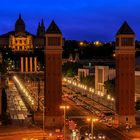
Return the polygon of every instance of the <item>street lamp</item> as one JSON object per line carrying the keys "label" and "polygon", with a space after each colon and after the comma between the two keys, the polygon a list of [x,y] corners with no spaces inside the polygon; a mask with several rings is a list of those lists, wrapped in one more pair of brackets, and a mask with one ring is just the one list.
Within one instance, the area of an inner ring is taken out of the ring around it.
{"label": "street lamp", "polygon": [[91,118],[87,118],[87,121],[91,121],[91,137],[93,140],[93,123],[98,121],[98,119],[93,117]]}
{"label": "street lamp", "polygon": [[40,96],[40,79],[41,78],[37,77],[38,87],[38,105],[37,109],[39,112],[40,108],[39,104]]}
{"label": "street lamp", "polygon": [[45,108],[43,104],[43,132],[44,134],[45,126]]}
{"label": "street lamp", "polygon": [[59,106],[61,107],[59,108],[64,110],[64,140],[65,140],[65,136],[66,138],[65,133],[65,125],[66,113],[66,109],[69,109],[69,106],[65,105],[61,105],[63,106]]}

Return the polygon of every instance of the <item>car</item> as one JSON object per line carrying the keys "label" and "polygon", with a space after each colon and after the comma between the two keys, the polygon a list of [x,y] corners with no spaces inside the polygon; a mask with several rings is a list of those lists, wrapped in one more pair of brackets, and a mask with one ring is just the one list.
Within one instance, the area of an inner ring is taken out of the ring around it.
{"label": "car", "polygon": [[98,134],[97,138],[101,140],[105,140],[106,138],[107,137],[103,134],[102,133]]}
{"label": "car", "polygon": [[108,127],[112,127],[112,122],[111,124],[110,122],[105,125]]}

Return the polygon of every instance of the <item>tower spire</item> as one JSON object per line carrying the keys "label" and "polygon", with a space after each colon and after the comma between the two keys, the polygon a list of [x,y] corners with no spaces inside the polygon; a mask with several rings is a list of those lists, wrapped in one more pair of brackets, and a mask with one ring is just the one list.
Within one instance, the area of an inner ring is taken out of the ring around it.
{"label": "tower spire", "polygon": [[21,13],[19,13],[19,19],[21,19]]}
{"label": "tower spire", "polygon": [[45,28],[43,19],[42,18],[41,22],[38,23],[37,34],[37,35],[41,37],[45,36]]}
{"label": "tower spire", "polygon": [[41,26],[44,27],[44,22],[43,17],[41,21]]}
{"label": "tower spire", "polygon": [[48,34],[62,34],[59,28],[54,21],[53,19],[52,21],[48,28],[46,32]]}
{"label": "tower spire", "polygon": [[124,21],[124,22],[116,34],[117,35],[124,35],[122,34],[126,35],[124,34],[130,34],[134,35],[135,33],[134,32],[128,24],[127,21]]}

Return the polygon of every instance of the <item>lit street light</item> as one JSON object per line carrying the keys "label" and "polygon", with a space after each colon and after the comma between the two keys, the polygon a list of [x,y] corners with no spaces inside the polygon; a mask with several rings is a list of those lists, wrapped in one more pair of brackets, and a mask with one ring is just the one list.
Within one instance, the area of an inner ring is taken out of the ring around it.
{"label": "lit street light", "polygon": [[64,110],[64,140],[66,140],[65,137],[66,139],[65,132],[65,126],[66,114],[66,109],[69,109],[69,106],[65,105],[61,105],[63,106],[59,106],[61,107],[59,108]]}
{"label": "lit street light", "polygon": [[45,126],[45,108],[43,104],[43,134],[44,136]]}
{"label": "lit street light", "polygon": [[93,123],[98,121],[98,119],[93,117],[92,118],[88,118],[87,121],[91,121],[91,137],[93,140]]}

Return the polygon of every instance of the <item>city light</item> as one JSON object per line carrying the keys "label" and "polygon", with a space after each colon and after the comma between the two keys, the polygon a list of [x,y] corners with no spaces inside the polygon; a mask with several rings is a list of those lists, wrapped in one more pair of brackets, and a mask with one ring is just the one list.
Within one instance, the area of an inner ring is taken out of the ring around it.
{"label": "city light", "polygon": [[98,118],[94,117],[91,117],[87,118],[87,121],[91,122],[91,137],[93,140],[93,124],[98,121]]}
{"label": "city light", "polygon": [[76,87],[80,89],[83,89],[84,91],[88,91],[87,92],[92,94],[93,95],[97,95],[99,99],[100,98],[105,99],[105,100],[111,104],[112,104],[110,101],[114,102],[115,100],[112,96],[108,94],[107,96],[104,92],[103,92],[99,90],[96,92],[95,93],[95,89],[91,87],[89,87],[86,85],[80,83],[80,82],[73,80],[69,78],[64,77],[63,80],[65,82],[75,87],[73,88],[77,88]]}
{"label": "city light", "polygon": [[20,80],[15,76],[13,76],[13,78],[15,81],[18,87],[19,87],[23,94],[29,102],[31,106],[32,105],[33,107],[34,103],[34,100],[31,96],[27,90],[22,84]]}
{"label": "city light", "polygon": [[66,118],[66,109],[67,109],[71,108],[67,105],[61,105],[60,108],[61,109],[65,110],[64,111],[64,140],[66,140],[66,136],[65,133],[66,131],[65,124],[66,120],[65,122]]}

